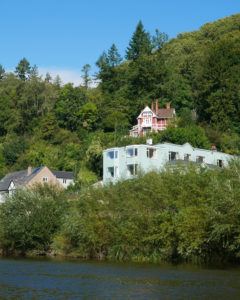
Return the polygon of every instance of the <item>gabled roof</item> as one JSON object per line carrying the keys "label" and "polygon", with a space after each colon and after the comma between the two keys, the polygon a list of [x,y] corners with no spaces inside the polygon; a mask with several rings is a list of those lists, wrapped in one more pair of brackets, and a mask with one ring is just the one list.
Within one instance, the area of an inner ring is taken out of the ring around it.
{"label": "gabled roof", "polygon": [[51,170],[52,172],[56,177],[56,178],[67,179],[74,179],[74,174],[73,172],[65,171],[57,171]]}
{"label": "gabled roof", "polygon": [[35,168],[33,169],[31,174],[29,176],[28,174],[28,170],[23,170],[15,172],[10,173],[0,180],[0,191],[7,191],[12,181],[16,186],[19,186],[24,185],[28,182],[44,167],[38,167],[40,168]]}
{"label": "gabled roof", "polygon": [[157,118],[165,119],[166,118],[173,118],[175,115],[175,109],[173,108],[160,108],[156,113]]}
{"label": "gabled roof", "polygon": [[141,112],[138,117],[138,118],[142,118],[142,113],[147,112],[151,112],[152,113],[154,117],[156,117],[155,113],[148,107],[150,106],[146,106]]}
{"label": "gabled roof", "polygon": [[176,113],[175,114],[175,109],[173,108],[159,108],[156,113],[155,109],[154,111],[147,106],[141,111],[141,112],[138,117],[138,118],[142,118],[142,114],[145,112],[151,112],[153,115],[153,117],[156,117],[160,119],[172,118],[174,117]]}

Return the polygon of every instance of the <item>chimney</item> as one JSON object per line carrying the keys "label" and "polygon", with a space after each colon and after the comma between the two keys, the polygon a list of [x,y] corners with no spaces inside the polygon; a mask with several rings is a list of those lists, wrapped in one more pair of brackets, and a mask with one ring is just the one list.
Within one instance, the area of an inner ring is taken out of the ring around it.
{"label": "chimney", "polygon": [[28,176],[32,174],[32,167],[30,166],[28,166],[27,173]]}
{"label": "chimney", "polygon": [[152,139],[150,138],[151,139],[147,139],[146,142],[147,145],[152,145],[153,143]]}
{"label": "chimney", "polygon": [[216,145],[214,144],[212,144],[211,149],[211,151],[217,151]]}
{"label": "chimney", "polygon": [[171,102],[167,102],[166,105],[166,109],[170,109],[171,107]]}
{"label": "chimney", "polygon": [[154,102],[151,103],[151,109],[153,113],[154,111]]}
{"label": "chimney", "polygon": [[158,100],[156,100],[155,105],[156,115],[158,112]]}

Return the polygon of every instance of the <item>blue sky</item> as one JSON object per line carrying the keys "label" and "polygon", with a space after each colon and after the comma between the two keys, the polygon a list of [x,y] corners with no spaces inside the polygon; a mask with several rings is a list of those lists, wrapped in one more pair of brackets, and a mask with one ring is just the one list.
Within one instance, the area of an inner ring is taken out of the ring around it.
{"label": "blue sky", "polygon": [[171,37],[175,37],[178,33],[195,30],[205,23],[240,12],[240,0],[137,0],[123,0],[119,1],[109,0],[93,0],[89,1],[73,0],[0,0],[0,28],[1,32],[0,63],[8,70],[13,70],[22,57],[26,57],[31,63],[37,65],[41,73],[48,71],[54,75],[58,72],[64,81],[72,81],[76,83],[80,80],[81,69],[84,64],[89,63],[92,67],[92,74],[96,71],[95,63],[101,53],[109,48],[114,41],[123,55],[138,21],[141,20],[148,31],[153,34],[156,28],[167,33]]}

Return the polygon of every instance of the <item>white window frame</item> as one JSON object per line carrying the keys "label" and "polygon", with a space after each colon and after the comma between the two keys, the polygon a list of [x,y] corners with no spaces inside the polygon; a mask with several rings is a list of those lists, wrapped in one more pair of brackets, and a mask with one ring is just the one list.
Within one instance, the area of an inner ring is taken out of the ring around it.
{"label": "white window frame", "polygon": [[[179,154],[178,152],[174,151],[169,151],[169,161],[174,161],[178,160]],[[175,152],[175,159],[170,159],[173,157],[171,156],[173,152],[174,154]]]}
{"label": "white window frame", "polygon": [[[130,176],[134,176],[138,175],[138,164],[128,164],[127,167],[128,175]],[[130,171],[130,166],[133,166],[133,172]]]}
{"label": "white window frame", "polygon": [[[157,153],[157,149],[152,147],[147,147],[147,151],[146,152],[147,158],[152,159],[156,159]],[[153,153],[154,154],[150,157],[149,153],[152,149]]]}
{"label": "white window frame", "polygon": [[[224,166],[224,161],[221,159],[217,159],[217,165],[218,167],[223,168]],[[221,162],[221,163],[220,164],[220,162]]]}
{"label": "white window frame", "polygon": [[[108,167],[107,169],[109,177],[114,178],[115,176],[115,170],[113,166],[112,167]],[[110,170],[111,168],[112,172]]]}
{"label": "white window frame", "polygon": [[[137,157],[138,155],[138,148],[136,147],[130,147],[126,149],[127,158],[128,157]],[[129,152],[131,149],[133,153],[133,155],[130,155]]]}

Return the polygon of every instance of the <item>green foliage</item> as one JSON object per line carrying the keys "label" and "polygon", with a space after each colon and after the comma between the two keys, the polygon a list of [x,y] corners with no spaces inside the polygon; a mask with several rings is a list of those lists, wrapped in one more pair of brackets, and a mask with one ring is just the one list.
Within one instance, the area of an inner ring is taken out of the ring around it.
{"label": "green foliage", "polygon": [[129,44],[127,51],[127,60],[122,58],[115,44],[102,54],[97,62],[99,70],[95,77],[100,81],[97,87],[89,87],[89,64],[83,67],[85,86],[75,87],[71,84],[64,85],[58,75],[53,81],[48,73],[43,80],[38,74],[37,66],[30,64],[27,59],[22,59],[17,66],[15,73],[5,73],[3,66],[0,66],[0,177],[12,170],[24,169],[30,164],[34,166],[45,164],[52,168],[70,170],[78,174],[80,167],[86,167],[87,171],[92,172],[100,179],[102,172],[102,150],[110,147],[141,143],[145,143],[145,138],[132,139],[128,136],[130,127],[136,124],[136,118],[145,105],[150,105],[153,99],[159,99],[161,105],[169,101],[176,110],[177,116],[172,127],[163,132],[153,136],[155,143],[164,142],[181,143],[188,142],[197,147],[209,148],[210,144],[215,144],[219,150],[232,154],[240,154],[239,124],[240,120],[239,63],[239,25],[240,19],[238,14],[203,26],[198,31],[181,34],[176,38],[168,41],[167,35],[157,30],[152,37],[144,28],[143,24],[139,22]]}
{"label": "green foliage", "polygon": [[91,81],[91,79],[89,74],[91,67],[89,64],[85,64],[82,69],[83,74],[82,76],[83,82],[84,84],[82,85],[86,88],[88,88]]}
{"label": "green foliage", "polygon": [[239,111],[240,73],[240,37],[239,32],[233,32],[231,36],[223,37],[211,47],[208,49],[203,66],[202,71],[198,79],[199,89],[199,95],[197,103],[200,118],[203,119],[208,118],[213,126],[215,126],[222,130],[232,129],[239,130],[239,115],[237,112]]}
{"label": "green foliage", "polygon": [[24,81],[28,79],[30,75],[31,71],[31,67],[30,64],[26,58],[23,58],[19,63],[16,68],[15,72],[20,79]]}
{"label": "green foliage", "polygon": [[204,129],[198,126],[194,125],[186,127],[168,127],[167,129],[160,133],[151,135],[153,138],[154,143],[164,142],[168,142],[178,144],[190,143],[193,147],[196,147],[208,149],[210,148],[210,144],[208,139],[204,131]]}
{"label": "green foliage", "polygon": [[149,33],[146,32],[141,21],[139,21],[139,22],[133,35],[126,52],[126,58],[129,60],[134,60],[138,59],[141,55],[150,54],[152,49],[151,41]]}
{"label": "green foliage", "polygon": [[60,91],[58,101],[57,99],[55,110],[57,118],[59,122],[59,125],[63,127],[72,131],[77,130],[81,124],[79,116],[82,105],[85,104],[86,100],[86,95],[84,91],[80,88],[74,88],[72,84],[66,84]]}
{"label": "green foliage", "polygon": [[25,190],[19,191],[0,206],[1,222],[0,220],[2,231],[1,248],[7,253],[12,253],[17,251],[23,254],[30,250],[48,251],[53,236],[61,224],[63,214],[67,207],[67,205],[62,194],[50,187],[40,187],[31,191]]}
{"label": "green foliage", "polygon": [[117,260],[125,260],[146,261],[177,260],[207,261],[216,260],[238,260],[240,252],[239,185],[239,161],[234,161],[229,169],[221,170],[208,170],[203,172],[191,166],[187,169],[177,168],[168,172],[158,174],[153,172],[137,179],[121,182],[113,186],[83,190],[66,217],[53,245],[54,249],[62,254],[75,255],[86,258],[105,258]]}
{"label": "green foliage", "polygon": [[165,260],[174,261],[178,260],[207,262],[219,260],[230,261],[239,261],[240,253],[240,162],[236,160],[231,162],[229,168],[210,170],[201,170],[195,166],[191,166],[183,168],[179,167],[159,173],[152,172],[138,178],[99,188],[89,186],[97,179],[94,173],[82,166],[78,178],[81,189],[77,191],[71,190],[67,192],[59,191],[47,186],[39,187],[34,190],[25,190],[19,191],[0,205],[0,247],[6,254],[19,252],[23,254],[33,250],[46,253],[48,251],[58,254],[89,258],[158,262]]}
{"label": "green foliage", "polygon": [[115,67],[119,65],[121,63],[122,59],[115,44],[112,44],[112,45],[108,51],[108,63],[110,67]]}
{"label": "green foliage", "polygon": [[77,179],[77,183],[75,184],[79,185],[80,188],[88,187],[97,182],[99,180],[94,172],[89,170],[85,167],[81,167],[78,174]]}
{"label": "green foliage", "polygon": [[7,136],[6,140],[3,146],[3,153],[4,161],[5,161],[7,165],[12,165],[16,162],[19,157],[24,151],[26,146],[25,141],[25,140],[20,137],[16,136],[17,135],[13,135],[11,136]]}
{"label": "green foliage", "polygon": [[3,79],[5,74],[5,70],[1,64],[0,65],[0,80],[2,80]]}

